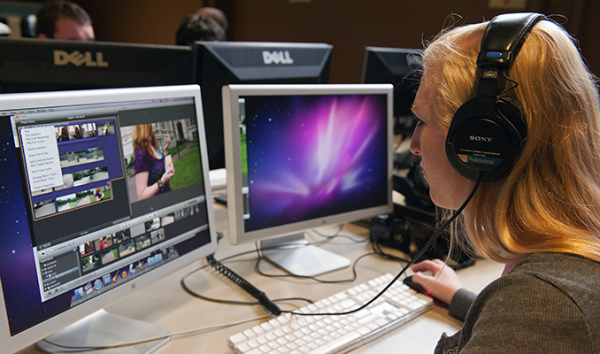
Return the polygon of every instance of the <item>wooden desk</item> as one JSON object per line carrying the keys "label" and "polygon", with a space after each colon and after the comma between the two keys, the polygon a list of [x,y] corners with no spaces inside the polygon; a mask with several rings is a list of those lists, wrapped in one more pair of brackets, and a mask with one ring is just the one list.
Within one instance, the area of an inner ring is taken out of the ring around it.
{"label": "wooden desk", "polygon": [[[121,299],[105,308],[109,312],[164,326],[175,332],[238,321],[265,315],[261,307],[227,305],[205,301],[193,297],[183,290],[180,284],[182,277],[189,271],[206,263],[204,259],[176,272]],[[356,267],[358,278],[354,283],[324,284],[311,280],[288,278],[269,278],[258,275],[254,270],[256,259],[255,253],[224,263],[230,268],[268,295],[272,299],[291,297],[301,297],[318,300],[385,273],[397,274],[401,268],[400,263],[384,260],[375,256],[363,258]],[[461,322],[448,316],[446,309],[435,307],[432,311],[356,350],[351,353],[397,352],[418,353],[432,353],[438,340],[443,332],[454,333],[461,328]],[[179,353],[230,353],[225,339],[262,321],[255,321],[231,327],[172,340],[155,352],[156,354]],[[207,268],[192,275],[187,283],[194,290],[215,298],[248,301],[253,300],[231,282],[211,269]],[[461,270],[458,274],[466,288],[478,292],[490,282],[500,276],[503,266],[490,261],[478,261],[475,266]],[[369,242],[356,243],[344,238],[337,238],[322,247],[348,257],[353,261],[362,254],[371,252]],[[220,243],[216,258],[219,259],[253,249],[254,245],[231,246],[225,236]],[[368,230],[349,223],[341,233],[359,240],[368,238]],[[227,211],[223,206],[214,205],[218,231],[227,231]],[[351,267],[326,274],[320,278],[333,280],[348,279],[352,277]],[[279,269],[265,261],[261,263],[261,268],[265,273],[283,274]],[[303,306],[307,303],[298,301],[290,304],[279,304],[280,308],[289,309]],[[324,234],[334,234],[338,227],[330,226],[318,230]],[[317,240],[322,238],[313,232],[309,232],[307,238]],[[38,353],[33,347],[24,352]]]}

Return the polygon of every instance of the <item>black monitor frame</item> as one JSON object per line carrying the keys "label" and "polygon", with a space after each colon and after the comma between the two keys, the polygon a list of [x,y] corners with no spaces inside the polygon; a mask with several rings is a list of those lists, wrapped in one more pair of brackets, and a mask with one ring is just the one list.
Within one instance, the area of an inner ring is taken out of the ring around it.
{"label": "black monitor frame", "polygon": [[110,88],[156,86],[187,84],[193,84],[192,51],[189,47],[176,46],[74,41],[32,39],[0,38],[0,93],[8,93]]}
{"label": "black monitor frame", "polygon": [[258,42],[195,42],[194,47],[194,75],[196,82],[201,86],[210,170],[225,168],[222,98],[222,87],[229,84],[328,84],[332,45],[320,43],[280,43]]}
{"label": "black monitor frame", "polygon": [[364,51],[360,83],[390,83],[394,85],[394,106],[395,130],[396,134],[410,135],[414,129],[414,119],[412,119],[411,107],[419,86],[421,71],[421,59],[422,51],[418,49],[390,48],[379,47],[373,47],[367,46]]}

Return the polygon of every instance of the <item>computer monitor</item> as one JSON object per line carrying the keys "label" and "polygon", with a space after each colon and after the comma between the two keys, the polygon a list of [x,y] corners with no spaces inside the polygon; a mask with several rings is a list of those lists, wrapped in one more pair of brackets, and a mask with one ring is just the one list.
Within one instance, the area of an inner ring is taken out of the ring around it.
{"label": "computer monitor", "polygon": [[[147,323],[125,324],[125,331],[119,324],[130,319],[115,320],[112,315],[98,310],[138,288],[154,281],[216,250],[216,239],[202,118],[200,90],[198,85],[10,94],[0,94],[0,193],[2,197],[0,212],[4,219],[0,248],[0,352],[9,354],[51,334],[52,341],[102,345],[128,340],[125,336],[133,334],[144,337],[169,333],[165,328],[154,330]],[[53,348],[45,342],[39,342],[45,351]],[[76,324],[54,334],[58,330],[79,320]],[[143,194],[145,186],[151,195]]]}
{"label": "computer monitor", "polygon": [[191,48],[178,46],[133,44],[33,39],[0,38],[0,93],[32,92],[108,88],[154,86],[185,84],[194,84],[192,62],[193,54]]}
{"label": "computer monitor", "polygon": [[390,48],[376,47],[365,47],[361,75],[361,83],[390,83],[394,85],[394,104],[395,130],[396,134],[410,135],[414,129],[414,120],[412,117],[411,108],[419,85],[420,77],[421,59],[422,51],[417,49]]}
{"label": "computer monitor", "polygon": [[213,170],[225,168],[223,135],[222,86],[230,84],[321,84],[328,83],[332,45],[317,43],[277,43],[255,42],[195,42],[194,47],[194,75],[202,90],[210,169]]}
{"label": "computer monitor", "polygon": [[[231,243],[238,244],[262,240],[263,253],[270,259],[292,273],[307,276],[319,274],[348,265],[349,261],[334,254],[320,255],[326,251],[320,248],[305,246],[304,231],[316,227],[353,221],[392,212],[392,85],[356,85],[230,85],[223,88],[223,101],[226,151],[229,234]],[[302,244],[298,247],[272,249],[275,245],[288,243]],[[314,250],[318,255],[306,254]]]}

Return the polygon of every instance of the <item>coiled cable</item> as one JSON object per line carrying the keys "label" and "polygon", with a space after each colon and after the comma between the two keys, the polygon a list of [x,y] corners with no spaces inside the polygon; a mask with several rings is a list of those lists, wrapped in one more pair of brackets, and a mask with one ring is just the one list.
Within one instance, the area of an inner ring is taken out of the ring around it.
{"label": "coiled cable", "polygon": [[266,311],[273,316],[278,316],[282,312],[279,307],[268,298],[265,293],[261,291],[230,269],[215,259],[212,254],[206,257],[208,263],[216,270],[225,276],[257,300]]}

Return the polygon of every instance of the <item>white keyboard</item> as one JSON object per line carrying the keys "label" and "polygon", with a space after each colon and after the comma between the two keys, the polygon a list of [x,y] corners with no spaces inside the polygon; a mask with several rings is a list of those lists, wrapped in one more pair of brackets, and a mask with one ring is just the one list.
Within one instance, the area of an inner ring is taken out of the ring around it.
{"label": "white keyboard", "polygon": [[[299,354],[311,354],[344,353],[362,345],[404,324],[432,308],[434,302],[430,297],[417,293],[401,282],[397,280],[381,297],[364,309],[348,315],[334,316],[307,316],[284,314],[230,337],[228,343],[235,353],[244,354],[284,353]],[[386,274],[302,308],[293,312],[308,313],[324,313],[345,312],[358,307],[371,299],[393,279],[392,275]]]}

